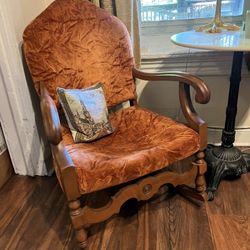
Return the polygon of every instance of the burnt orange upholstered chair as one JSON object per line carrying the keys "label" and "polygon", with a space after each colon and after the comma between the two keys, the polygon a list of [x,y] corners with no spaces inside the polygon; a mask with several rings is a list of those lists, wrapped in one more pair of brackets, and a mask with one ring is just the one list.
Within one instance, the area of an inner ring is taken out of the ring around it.
{"label": "burnt orange upholstered chair", "polygon": [[[207,87],[201,79],[185,73],[177,72],[172,72],[161,74],[144,73],[134,68],[134,62],[129,35],[126,28],[120,20],[86,0],[56,0],[25,29],[23,40],[24,53],[35,87],[41,98],[41,107],[44,125],[53,156],[56,175],[69,202],[70,214],[76,233],[76,237],[82,247],[87,245],[87,236],[86,229],[89,225],[103,221],[117,213],[124,202],[132,198],[139,200],[146,200],[150,198],[167,182],[177,186],[191,183],[195,184],[194,192],[189,191],[191,195],[203,194],[205,189],[204,174],[206,167],[203,151],[207,143],[207,127],[204,121],[198,117],[192,105],[190,94],[190,85],[196,90],[195,100],[199,103],[207,103],[210,95]],[[71,134],[66,124],[60,122],[57,110],[61,110],[56,92],[56,87],[71,88],[84,88],[92,85],[101,81],[104,85],[105,96],[109,110],[120,104],[129,100],[130,107],[110,112],[110,119],[115,131],[110,135],[92,142],[74,144]],[[136,98],[135,78],[147,80],[175,81],[179,83],[179,96],[182,110],[187,120],[187,125],[178,123],[171,119],[157,114],[138,106]],[[115,186],[119,189],[111,198],[107,204],[99,208],[93,208],[80,201],[80,197]],[[188,170],[181,174],[169,171],[167,167],[171,164],[191,156],[196,157]]]}

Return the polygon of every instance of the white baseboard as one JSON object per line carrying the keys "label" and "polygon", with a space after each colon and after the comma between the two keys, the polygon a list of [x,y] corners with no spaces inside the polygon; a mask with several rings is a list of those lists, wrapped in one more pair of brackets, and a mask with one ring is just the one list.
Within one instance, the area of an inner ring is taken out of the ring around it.
{"label": "white baseboard", "polygon": [[[234,146],[250,146],[250,128],[248,129],[236,129],[236,134]],[[208,131],[208,141],[210,144],[219,145],[221,144],[221,141],[222,129],[209,128]]]}

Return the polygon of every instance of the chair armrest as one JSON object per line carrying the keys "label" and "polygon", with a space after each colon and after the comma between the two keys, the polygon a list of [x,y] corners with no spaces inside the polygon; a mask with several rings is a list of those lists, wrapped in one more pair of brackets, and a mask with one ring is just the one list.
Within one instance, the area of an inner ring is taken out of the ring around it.
{"label": "chair armrest", "polygon": [[80,197],[80,192],[78,186],[78,182],[76,173],[74,165],[68,152],[63,142],[60,127],[60,120],[58,114],[57,109],[53,100],[50,96],[46,88],[42,82],[40,85],[40,105],[42,113],[44,127],[48,140],[51,145],[51,149],[53,157],[54,163],[54,167],[61,186],[66,195],[68,200],[74,200]]}
{"label": "chair armrest", "polygon": [[[134,77],[140,79],[144,80],[157,81],[179,81],[179,96],[181,108],[184,115],[188,123],[188,125],[200,134],[202,139],[207,132],[207,126],[205,122],[199,117],[194,108],[192,102],[190,94],[190,86],[192,86],[196,92],[195,96],[195,100],[197,103],[204,104],[208,103],[210,99],[210,91],[206,84],[199,78],[193,75],[183,72],[177,72],[155,73],[151,73],[143,72],[133,68],[132,72]],[[201,141],[201,148],[205,148],[207,142],[204,138],[204,141]]]}
{"label": "chair armrest", "polygon": [[78,184],[78,180],[74,165],[70,156],[62,140],[59,144],[55,145],[51,145],[51,149],[53,156],[56,173],[57,176],[59,180],[61,186],[66,195],[67,199],[70,201],[78,199],[81,196]]}
{"label": "chair armrest", "polygon": [[53,100],[49,95],[49,94],[46,88],[43,83],[40,83],[40,104],[45,132],[47,137],[50,144],[56,145],[60,143],[61,140],[62,142],[62,137],[60,129],[60,120],[58,114],[57,109]]}
{"label": "chair armrest", "polygon": [[136,78],[144,80],[161,81],[176,81],[181,82],[185,84],[190,85],[194,88],[196,92],[195,99],[197,103],[204,104],[208,103],[210,99],[210,91],[206,84],[205,84],[203,80],[193,75],[183,72],[169,72],[163,73],[165,72],[159,73],[149,73],[140,71],[134,68],[133,69],[133,76]]}

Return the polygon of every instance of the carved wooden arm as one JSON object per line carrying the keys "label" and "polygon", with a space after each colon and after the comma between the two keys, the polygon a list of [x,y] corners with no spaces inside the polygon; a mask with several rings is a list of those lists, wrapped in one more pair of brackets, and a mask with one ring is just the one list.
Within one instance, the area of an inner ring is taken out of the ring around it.
{"label": "carved wooden arm", "polygon": [[72,200],[77,199],[80,195],[78,185],[77,177],[75,172],[74,165],[68,152],[63,142],[60,127],[60,120],[58,114],[57,109],[53,100],[50,96],[46,88],[43,83],[40,83],[40,104],[43,120],[46,135],[50,144],[53,157],[55,170],[61,186],[67,196],[68,200]]}
{"label": "carved wooden arm", "polygon": [[44,125],[46,135],[50,144],[55,145],[59,144],[60,141],[62,141],[62,137],[60,129],[60,120],[58,114],[57,109],[54,102],[50,96],[46,88],[43,83],[40,83],[40,105],[43,119],[43,123]]}
{"label": "carved wooden arm", "polygon": [[[192,102],[190,94],[190,85],[196,90],[195,99],[196,103],[205,104],[210,100],[210,91],[205,83],[199,78],[193,75],[187,73],[181,72],[154,73],[149,73],[143,72],[133,68],[133,76],[139,79],[153,81],[179,81],[179,96],[181,108],[184,115],[188,123],[188,125],[200,134],[202,139],[207,132],[207,126],[205,122],[199,117],[194,108]],[[207,143],[207,142],[204,138],[204,141],[201,141],[201,148],[205,148]]]}

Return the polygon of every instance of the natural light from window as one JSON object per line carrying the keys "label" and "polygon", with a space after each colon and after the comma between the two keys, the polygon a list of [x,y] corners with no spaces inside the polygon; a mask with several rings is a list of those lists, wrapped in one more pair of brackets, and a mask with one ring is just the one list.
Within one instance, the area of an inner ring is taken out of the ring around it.
{"label": "natural light from window", "polygon": [[[214,16],[216,1],[214,0],[140,0],[141,22],[159,21],[176,20],[181,20],[201,18],[209,18]],[[242,15],[243,11],[244,0],[222,0],[222,16],[238,16]]]}

